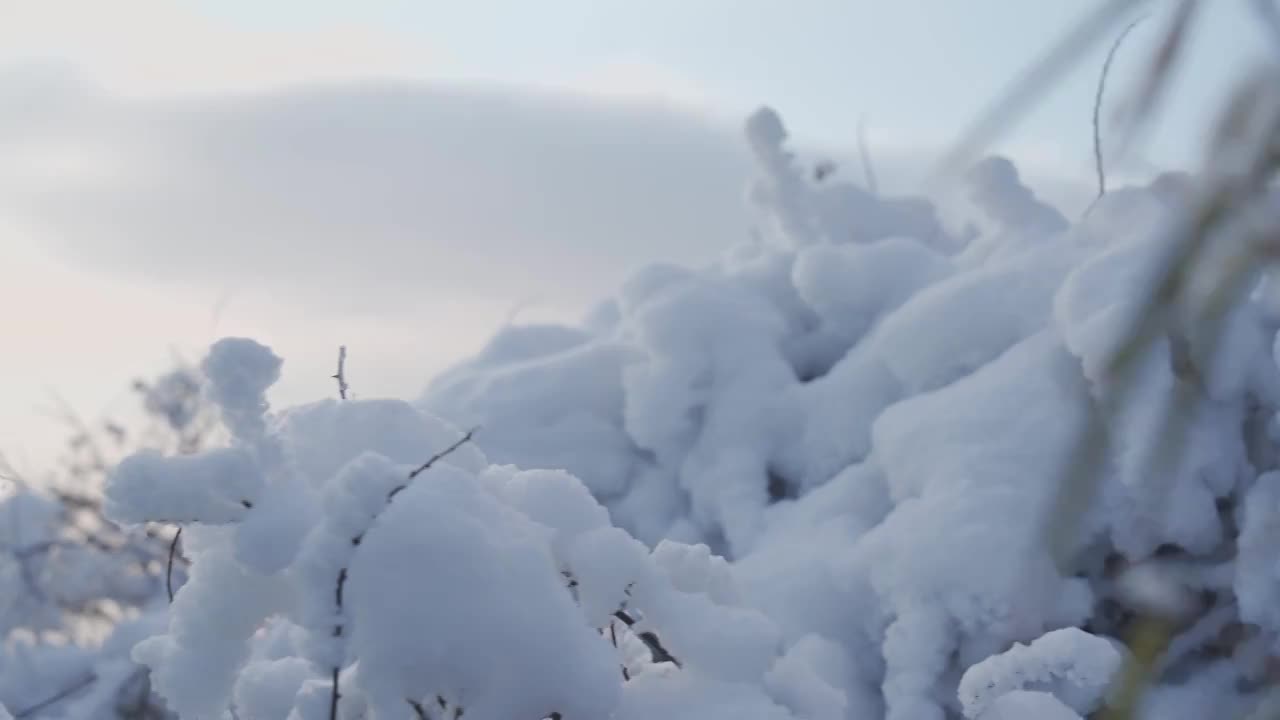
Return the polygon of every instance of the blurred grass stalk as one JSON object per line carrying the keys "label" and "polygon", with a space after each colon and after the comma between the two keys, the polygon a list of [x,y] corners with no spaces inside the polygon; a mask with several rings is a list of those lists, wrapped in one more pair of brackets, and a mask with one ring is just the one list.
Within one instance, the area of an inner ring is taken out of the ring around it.
{"label": "blurred grass stalk", "polygon": [[[1149,284],[1139,290],[1139,302],[1125,320],[1123,339],[1106,360],[1101,397],[1091,399],[1085,421],[1055,479],[1055,495],[1044,516],[1045,541],[1060,570],[1070,574],[1070,548],[1082,518],[1095,500],[1109,451],[1108,421],[1129,402],[1141,364],[1158,341],[1169,336],[1180,318],[1200,349],[1200,377],[1211,377],[1227,313],[1256,286],[1261,267],[1280,258],[1280,229],[1265,214],[1261,223],[1248,223],[1280,166],[1280,73],[1273,62],[1240,80],[1221,114],[1216,133],[1208,145],[1201,177],[1190,203],[1166,232],[1167,251],[1158,259]],[[1013,124],[1080,56],[1144,4],[1139,0],[1111,0],[1100,5],[1014,83],[961,138],[935,177],[946,180],[976,159],[984,146]],[[1136,96],[1122,128],[1122,146],[1128,146],[1148,129],[1178,67],[1201,4],[1195,0],[1180,0],[1141,77]],[[1132,654],[1101,716],[1107,720],[1128,720],[1136,715],[1159,660],[1173,636],[1175,624],[1153,615],[1140,618],[1128,642]],[[1157,476],[1177,466],[1199,393],[1179,392],[1157,431],[1154,454],[1146,463]],[[1269,0],[1253,0],[1251,5],[1280,52],[1280,14]],[[1207,282],[1208,291],[1197,296],[1196,288]],[[1261,706],[1251,717],[1263,718]],[[1264,716],[1280,718],[1274,710]]]}

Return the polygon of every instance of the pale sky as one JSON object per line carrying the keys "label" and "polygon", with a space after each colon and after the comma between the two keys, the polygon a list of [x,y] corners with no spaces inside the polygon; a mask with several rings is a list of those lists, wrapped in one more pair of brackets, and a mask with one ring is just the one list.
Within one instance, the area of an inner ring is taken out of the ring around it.
{"label": "pale sky", "polygon": [[[1072,22],[1096,5],[1092,0],[544,0],[204,0],[0,0],[0,339],[0,376],[9,380],[0,410],[0,451],[36,471],[61,433],[39,410],[56,390],[90,420],[129,407],[128,380],[163,369],[172,349],[194,359],[219,334],[256,335],[287,359],[276,402],[292,403],[333,394],[328,375],[338,343],[351,346],[351,383],[358,394],[414,397],[435,371],[475,350],[517,304],[528,303],[520,319],[577,317],[638,264],[652,260],[703,261],[740,239],[746,226],[739,198],[751,167],[737,132],[742,116],[762,103],[779,109],[798,144],[842,154],[852,145],[860,117],[886,175],[912,176]],[[1240,0],[1210,1],[1159,131],[1126,170],[1133,175],[1195,164],[1206,115],[1239,70],[1273,49]],[[1047,183],[1086,189],[1093,173],[1089,115],[1107,37],[999,147]],[[1119,54],[1109,92],[1119,99],[1161,28],[1170,2],[1151,2],[1153,12]]]}

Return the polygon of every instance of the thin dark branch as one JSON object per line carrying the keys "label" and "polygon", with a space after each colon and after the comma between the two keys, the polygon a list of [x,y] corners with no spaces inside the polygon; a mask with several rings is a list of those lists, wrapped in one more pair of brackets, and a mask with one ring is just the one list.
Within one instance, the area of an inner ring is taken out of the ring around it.
{"label": "thin dark branch", "polygon": [[169,602],[173,603],[175,592],[173,585],[173,573],[174,565],[182,532],[182,528],[179,526],[170,543],[166,569],[166,586]]}
{"label": "thin dark branch", "polygon": [[[450,454],[472,439],[478,428],[473,428],[452,444],[429,458],[425,463],[409,473],[406,484],[395,487],[388,494],[387,503],[390,503],[399,492],[406,488],[408,483],[437,462]],[[335,587],[335,602],[339,619],[344,609],[344,590],[348,575],[348,567],[343,567],[339,570]],[[340,696],[339,677],[340,668],[335,666],[332,671],[332,683],[330,703],[330,720],[337,720],[337,709]],[[332,629],[333,638],[341,637],[344,632],[344,624],[339,620]],[[352,546],[359,546],[363,539],[363,532],[351,538]],[[338,376],[342,375],[342,360],[345,355],[345,346],[340,354]],[[420,717],[425,717],[412,700],[408,702],[420,713]]]}
{"label": "thin dark branch", "polygon": [[[635,633],[647,646],[655,663],[669,662],[678,667],[682,667],[682,663],[665,648],[656,634],[650,631],[644,631]],[[620,610],[614,613],[614,617],[620,620],[629,628],[633,630],[637,620],[624,610]]]}
{"label": "thin dark branch", "polygon": [[347,351],[346,346],[344,345],[339,348],[337,367],[337,372],[330,377],[337,381],[340,398],[346,400],[349,387],[346,381],[345,370],[345,366]]}
{"label": "thin dark branch", "polygon": [[[611,619],[609,626],[610,642],[616,650],[619,646],[614,622]],[[625,682],[630,680],[629,672],[624,662],[621,665],[621,671]]]}
{"label": "thin dark branch", "polygon": [[69,697],[75,693],[87,687],[98,680],[97,675],[91,672],[80,680],[55,694],[33,705],[13,713],[14,720],[20,720],[31,717],[37,713]]}
{"label": "thin dark branch", "polygon": [[[343,600],[345,583],[348,575],[347,568],[340,569],[336,586],[335,594],[336,606],[340,612],[343,608]],[[334,636],[340,636],[342,629],[341,625],[337,625],[334,631]]]}
{"label": "thin dark branch", "polygon": [[329,716],[330,720],[337,720],[339,701],[341,696],[339,686],[339,676],[340,670],[336,665],[332,670],[331,683],[330,711]]}
{"label": "thin dark branch", "polygon": [[[474,427],[466,432],[462,437],[443,450],[435,454],[424,463],[409,474],[408,478],[411,480],[434,465],[438,461],[449,455],[458,449],[463,445],[472,440],[479,427]],[[393,495],[404,486],[392,491]]]}
{"label": "thin dark branch", "polygon": [[420,702],[413,700],[407,700],[407,702],[413,710],[418,720],[430,720],[430,717],[425,707]]}
{"label": "thin dark branch", "polygon": [[[337,720],[338,703],[341,696],[339,676],[340,672],[340,666],[336,665],[332,668],[332,679],[330,705],[330,720]],[[348,569],[344,567],[339,570],[335,591],[335,600],[338,614],[340,618],[344,607],[343,601],[345,584],[348,577]],[[342,637],[344,630],[344,626],[340,619],[332,629],[332,634],[334,638]]]}
{"label": "thin dark branch", "polygon": [[1114,60],[1125,39],[1148,16],[1144,15],[1137,18],[1128,24],[1118,35],[1110,48],[1102,66],[1096,90],[1092,116],[1093,146],[1098,189],[1096,198],[1087,211],[1086,216],[1097,201],[1105,195],[1107,190],[1101,130],[1101,119],[1106,83]]}
{"label": "thin dark branch", "polygon": [[[78,452],[82,451],[88,455],[89,465],[88,469],[94,472],[101,472],[106,470],[108,466],[106,456],[97,440],[97,435],[83,418],[71,405],[68,401],[55,390],[49,387],[46,391],[52,399],[55,406],[49,411],[55,419],[60,421],[75,433],[70,440],[70,447]],[[77,472],[77,467],[71,467],[72,472]]]}

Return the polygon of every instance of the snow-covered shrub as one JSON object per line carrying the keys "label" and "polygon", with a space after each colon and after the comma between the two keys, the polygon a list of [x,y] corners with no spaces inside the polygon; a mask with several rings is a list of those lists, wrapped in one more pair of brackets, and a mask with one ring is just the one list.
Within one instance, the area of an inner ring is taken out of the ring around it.
{"label": "snow-covered shrub", "polygon": [[742,713],[754,717],[839,717],[844,695],[829,664],[849,664],[841,648],[814,638],[795,645],[760,611],[743,606],[727,565],[704,548],[667,541],[651,550],[616,526],[585,485],[565,471],[491,465],[469,435],[400,401],[381,400],[324,401],[271,414],[264,393],[280,374],[281,361],[262,345],[235,337],[215,343],[202,367],[231,439],[229,445],[182,457],[140,452],[119,463],[107,486],[108,512],[122,523],[158,522],[180,524],[191,577],[175,596],[165,628],[137,644],[132,656],[151,669],[152,684],[181,718],[474,717],[642,718],[659,709],[668,717],[708,718],[708,713]]}
{"label": "snow-covered shrub", "polygon": [[[748,120],[746,133],[760,170],[748,198],[760,221],[754,237],[708,268],[643,267],[577,326],[506,327],[482,353],[433,381],[419,405],[445,418],[484,425],[487,452],[523,467],[573,468],[617,524],[651,545],[666,537],[705,545],[726,556],[742,603],[763,613],[792,648],[770,675],[778,678],[810,657],[836,652],[849,662],[825,677],[834,694],[809,689],[787,706],[851,718],[1076,717],[1095,710],[1121,661],[1112,644],[1127,639],[1138,614],[1157,609],[1138,587],[1158,587],[1181,598],[1168,651],[1156,666],[1149,712],[1186,687],[1211,688],[1236,703],[1256,702],[1255,685],[1280,652],[1280,588],[1269,549],[1275,544],[1278,393],[1276,283],[1247,266],[1220,322],[1203,322],[1237,250],[1248,253],[1277,226],[1275,191],[1240,195],[1239,221],[1204,227],[1208,244],[1229,250],[1204,255],[1178,293],[1162,295],[1158,328],[1124,387],[1111,371],[1147,295],[1219,186],[1219,170],[1114,190],[1077,224],[1038,198],[1005,158],[987,158],[967,176],[978,231],[964,236],[944,229],[927,199],[893,199],[832,182],[811,182],[785,144],[787,133],[778,115],[766,108]],[[1082,433],[1098,417],[1108,435],[1094,491],[1065,539],[1065,562],[1045,533]],[[984,683],[978,706],[960,679]]]}
{"label": "snow-covered shrub", "polygon": [[[1277,278],[1259,272],[1280,224],[1271,176],[1280,129],[1280,85],[1272,72],[1223,130],[1237,144],[1217,147],[1206,172],[1112,192],[1077,224],[1036,196],[1007,158],[982,159],[967,177],[976,231],[953,234],[926,198],[891,198],[841,182],[811,181],[788,148],[782,118],[765,108],[745,128],[760,171],[747,196],[759,221],[753,237],[707,268],[642,267],[577,326],[506,327],[480,354],[433,381],[416,407],[396,400],[327,401],[271,413],[264,394],[281,373],[281,359],[251,339],[217,342],[202,368],[230,442],[191,456],[138,452],[114,470],[106,508],[120,522],[179,524],[192,568],[164,623],[133,648],[156,689],[182,718],[616,718],[776,718],[926,720],[1079,719],[1129,697],[1111,690],[1124,662],[1149,662],[1145,718],[1180,718],[1261,708],[1262,685],[1280,664],[1280,584],[1276,564],[1280,422]],[[1159,658],[1127,653],[1121,644],[1152,622],[1169,634]]]}

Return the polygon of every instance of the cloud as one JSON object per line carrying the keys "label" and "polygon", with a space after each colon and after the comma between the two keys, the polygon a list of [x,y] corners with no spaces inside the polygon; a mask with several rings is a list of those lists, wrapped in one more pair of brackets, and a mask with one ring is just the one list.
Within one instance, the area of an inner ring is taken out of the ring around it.
{"label": "cloud", "polygon": [[171,345],[193,359],[213,337],[212,310],[226,296],[215,332],[258,336],[289,359],[275,401],[290,404],[328,395],[333,351],[340,342],[352,346],[352,383],[362,395],[415,395],[433,372],[477,348],[514,305],[533,300],[533,315],[567,317],[615,290],[624,274],[645,261],[706,261],[744,236],[747,222],[741,196],[751,166],[736,128],[674,105],[542,90],[420,82],[346,83],[252,92],[132,96],[105,91],[68,64],[29,63],[0,71],[0,227],[0,265],[10,277],[0,287],[0,304],[23,311],[2,314],[0,332],[13,352],[0,359],[0,375],[24,378],[0,414],[1,452],[20,444],[42,458],[57,441],[59,428],[32,426],[33,408],[46,403],[43,387],[55,388],[90,416],[128,401],[118,390],[134,374],[161,370]]}
{"label": "cloud", "polygon": [[288,28],[250,28],[231,22],[193,4],[159,0],[42,0],[7,9],[0,31],[0,63],[36,60],[59,60],[92,69],[95,79],[116,92],[138,95],[195,92],[274,89],[321,79],[332,81],[380,76],[404,77],[429,75],[441,62],[439,50],[423,46],[420,41],[387,28],[350,22],[332,22]]}
{"label": "cloud", "polygon": [[735,131],[685,111],[567,94],[436,84],[347,84],[255,94],[129,100],[95,92],[68,77],[30,69],[0,81],[0,117],[0,151],[16,159],[0,171],[0,209],[37,229],[49,249],[69,262],[153,280],[220,285],[231,279],[258,286],[362,289],[384,299],[388,293],[458,292],[509,298],[546,294],[578,303],[612,289],[625,269],[650,260],[702,261],[743,236],[746,224],[741,198],[750,163]]}
{"label": "cloud", "polygon": [[[614,68],[635,82],[617,95],[431,81],[351,82],[232,92],[119,94],[90,81],[71,64],[29,63],[0,69],[0,265],[11,275],[0,287],[0,304],[24,312],[0,314],[0,337],[21,351],[0,357],[0,375],[24,379],[0,413],[0,437],[37,449],[57,439],[56,429],[33,439],[30,408],[43,402],[43,386],[56,388],[90,415],[121,403],[119,389],[132,374],[161,370],[170,345],[194,359],[213,338],[212,309],[227,297],[215,332],[259,337],[289,359],[274,401],[296,403],[331,394],[332,355],[340,342],[352,346],[352,383],[362,395],[415,395],[434,371],[476,349],[515,304],[533,301],[535,314],[568,318],[615,291],[626,272],[656,259],[697,264],[745,238],[748,224],[742,196],[752,166],[736,123],[709,116],[695,104],[664,100],[660,75]],[[916,152],[876,152],[882,186],[902,188],[930,157]],[[856,161],[841,159],[845,176],[859,177]]]}

